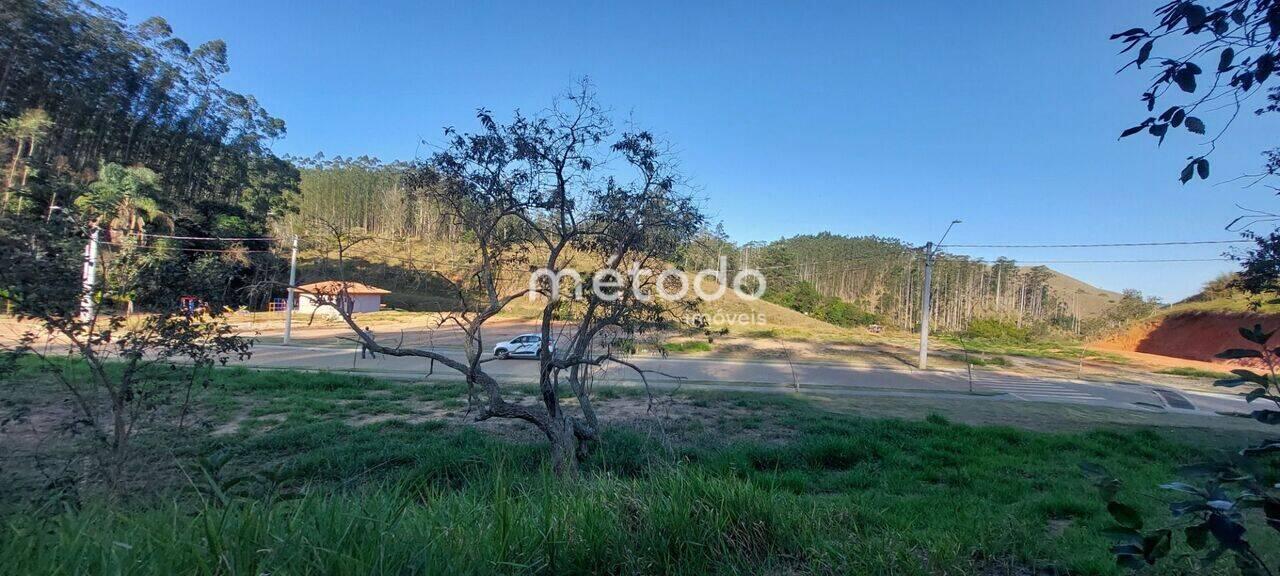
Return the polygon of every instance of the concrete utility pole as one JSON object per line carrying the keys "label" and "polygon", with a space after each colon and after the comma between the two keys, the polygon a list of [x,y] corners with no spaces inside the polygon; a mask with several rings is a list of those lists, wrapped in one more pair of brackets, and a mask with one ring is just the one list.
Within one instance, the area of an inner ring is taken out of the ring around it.
{"label": "concrete utility pole", "polygon": [[85,260],[82,271],[82,297],[80,307],[80,318],[82,322],[90,322],[94,316],[94,306],[93,293],[96,283],[96,274],[99,255],[99,240],[100,230],[95,226],[91,231],[89,241],[85,249]]}
{"label": "concrete utility pole", "polygon": [[918,367],[923,370],[927,368],[928,345],[931,304],[931,279],[934,260],[934,245],[931,241],[925,245],[925,258],[923,278],[920,332],[920,345]]}
{"label": "concrete utility pole", "polygon": [[925,250],[924,278],[922,287],[921,326],[919,360],[918,365],[921,370],[927,369],[929,329],[929,322],[931,310],[931,277],[936,254],[941,248],[944,241],[950,230],[955,224],[960,224],[961,220],[953,220],[949,225],[937,244],[930,242],[926,244]]}
{"label": "concrete utility pole", "polygon": [[295,288],[296,282],[296,267],[298,244],[298,235],[292,236],[289,284],[287,294],[285,316],[285,322],[283,340],[283,344],[286,345],[290,344],[293,311],[295,306],[296,296]]}

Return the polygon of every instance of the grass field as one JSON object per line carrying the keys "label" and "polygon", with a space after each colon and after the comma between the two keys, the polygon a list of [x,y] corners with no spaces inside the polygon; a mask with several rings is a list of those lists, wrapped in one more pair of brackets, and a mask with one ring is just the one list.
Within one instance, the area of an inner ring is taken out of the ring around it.
{"label": "grass field", "polygon": [[[4,537],[0,539],[0,574],[127,573],[131,574],[678,573],[1024,574],[1039,570],[1115,574],[1103,528],[1110,524],[1103,503],[1077,466],[1085,461],[1102,465],[1125,482],[1123,498],[1159,515],[1168,505],[1156,485],[1173,478],[1175,467],[1240,447],[1259,431],[1223,418],[1224,428],[1204,428],[1204,418],[1162,420],[1155,414],[1030,404],[1018,415],[989,402],[929,400],[907,407],[902,399],[838,400],[720,394],[682,394],[661,398],[652,414],[634,390],[598,389],[598,408],[608,425],[603,441],[573,483],[560,483],[548,474],[540,437],[518,424],[468,422],[463,386],[451,383],[400,383],[353,377],[228,369],[200,400],[194,427],[163,426],[141,438],[133,485],[115,500],[83,483],[54,491],[46,475],[49,461],[75,458],[72,441],[38,441],[21,431],[52,426],[62,400],[37,373],[25,372],[5,383],[0,475]],[[1271,534],[1258,527],[1254,545],[1279,550]],[[1160,573],[1188,572],[1190,567],[1171,560]],[[211,457],[226,465],[198,464]]]}
{"label": "grass field", "polygon": [[1156,373],[1183,376],[1192,378],[1209,379],[1215,380],[1236,378],[1236,376],[1228,372],[1221,372],[1188,367],[1176,367],[1159,370]]}
{"label": "grass field", "polygon": [[940,339],[953,347],[983,354],[1066,360],[1078,360],[1083,356],[1086,360],[1106,362],[1116,364],[1125,364],[1129,362],[1125,357],[1109,352],[1088,347],[1076,342],[1054,340],[961,338],[955,335],[943,335]]}

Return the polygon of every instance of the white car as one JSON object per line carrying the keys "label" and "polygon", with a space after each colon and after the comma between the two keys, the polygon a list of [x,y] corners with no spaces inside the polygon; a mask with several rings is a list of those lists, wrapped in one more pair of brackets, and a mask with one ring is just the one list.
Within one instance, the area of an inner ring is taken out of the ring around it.
{"label": "white car", "polygon": [[[514,357],[535,358],[538,356],[541,339],[541,334],[525,334],[516,337],[508,341],[497,343],[494,348],[493,355],[498,358],[502,359]],[[554,354],[555,350],[554,343],[549,347],[549,351]]]}

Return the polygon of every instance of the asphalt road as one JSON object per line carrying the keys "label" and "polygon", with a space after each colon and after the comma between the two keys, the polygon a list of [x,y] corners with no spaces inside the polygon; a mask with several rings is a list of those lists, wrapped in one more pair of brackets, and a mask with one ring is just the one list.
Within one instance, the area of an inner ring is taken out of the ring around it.
{"label": "asphalt road", "polygon": [[[1209,415],[1221,412],[1247,412],[1251,410],[1240,396],[1195,392],[1136,382],[1088,382],[1072,379],[1049,379],[975,369],[971,381],[966,371],[951,371],[872,368],[851,363],[797,363],[716,359],[637,356],[628,358],[639,367],[669,375],[650,373],[646,375],[651,385],[662,389],[675,387],[750,392],[796,392],[840,396],[868,395],[913,397],[942,394],[967,396],[971,391],[984,399],[1009,401],[1055,402]],[[242,364],[254,368],[344,371],[397,379],[421,379],[428,371],[427,359],[381,356],[361,360],[358,348],[287,346],[260,344],[255,347],[252,359]],[[538,363],[533,360],[511,359],[487,362],[483,368],[492,375],[514,382],[536,382]],[[596,381],[632,387],[640,384],[640,375],[625,366],[615,365],[596,375]],[[433,378],[456,380],[458,375],[439,365]],[[450,356],[461,358],[461,350],[440,349]]]}

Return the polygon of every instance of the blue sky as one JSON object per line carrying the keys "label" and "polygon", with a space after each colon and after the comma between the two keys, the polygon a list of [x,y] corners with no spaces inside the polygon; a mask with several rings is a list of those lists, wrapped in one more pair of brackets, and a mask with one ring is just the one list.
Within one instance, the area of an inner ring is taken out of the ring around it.
{"label": "blue sky", "polygon": [[[736,241],[763,240],[816,231],[897,237],[916,244],[935,239],[952,219],[962,219],[949,244],[1128,242],[1233,238],[1222,227],[1240,212],[1235,203],[1269,209],[1275,198],[1262,188],[1246,189],[1228,179],[1255,169],[1279,118],[1245,118],[1217,148],[1211,180],[1182,186],[1175,179],[1186,158],[1201,148],[1203,142],[1181,131],[1158,149],[1150,138],[1115,139],[1120,131],[1146,117],[1139,100],[1148,73],[1114,75],[1123,62],[1107,35],[1148,21],[1157,1],[1055,3],[1037,2],[754,3],[750,2],[557,3],[265,1],[179,2],[107,0],[137,20],[160,14],[191,44],[219,37],[228,42],[232,69],[226,85],[256,95],[269,111],[287,121],[290,135],[275,148],[285,154],[373,155],[386,159],[408,159],[429,153],[421,141],[440,142],[442,126],[471,128],[474,108],[538,110],[582,75],[591,78],[605,104],[672,142],[710,210]],[[1227,262],[1159,264],[1052,264],[1058,269],[1110,290],[1131,287],[1175,301],[1192,293],[1206,280],[1233,267]],[[1023,261],[1217,257],[1222,246],[1163,249],[1051,250],[957,250],[988,259],[1003,254]],[[1220,118],[1206,117],[1211,134]]]}

